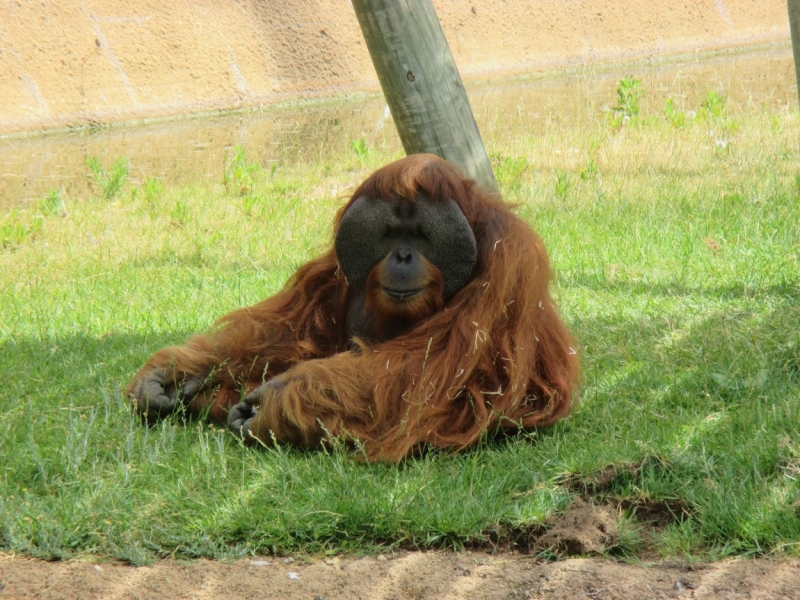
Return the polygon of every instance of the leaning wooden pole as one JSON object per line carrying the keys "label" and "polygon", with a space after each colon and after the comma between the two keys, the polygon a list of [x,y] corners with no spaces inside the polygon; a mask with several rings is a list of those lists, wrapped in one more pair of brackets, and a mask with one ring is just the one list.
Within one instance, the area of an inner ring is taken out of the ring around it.
{"label": "leaning wooden pole", "polygon": [[383,91],[406,154],[432,153],[458,165],[468,177],[475,179],[488,191],[499,193],[496,181],[461,79],[433,6],[430,0],[351,0]]}
{"label": "leaning wooden pole", "polygon": [[798,94],[798,99],[800,102],[800,0],[788,0],[788,12],[791,36]]}

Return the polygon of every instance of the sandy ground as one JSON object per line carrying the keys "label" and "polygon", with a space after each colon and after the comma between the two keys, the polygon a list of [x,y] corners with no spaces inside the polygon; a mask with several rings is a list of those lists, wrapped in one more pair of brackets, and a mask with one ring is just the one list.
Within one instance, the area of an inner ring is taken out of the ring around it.
{"label": "sandy ground", "polygon": [[[74,127],[270,104],[282,101],[380,89],[349,0],[229,0],[222,2],[187,0],[43,0],[36,2],[0,0],[0,134],[67,126]],[[647,59],[678,53],[691,53],[789,40],[786,0],[595,0],[591,1],[432,0],[460,71],[467,81],[579,65]]]}
{"label": "sandy ground", "polygon": [[289,558],[263,558],[224,563],[203,560],[186,564],[163,562],[146,567],[76,561],[50,563],[24,558],[0,557],[0,598],[83,599],[204,599],[273,598],[307,600],[394,599],[398,600],[499,599],[564,599],[577,598],[598,600],[674,598],[767,599],[800,599],[800,560],[775,562],[767,560],[740,560],[700,565],[671,562],[633,565],[600,558],[574,558],[551,563],[538,562],[531,557],[513,554],[441,553],[408,553],[365,558],[337,557],[325,560],[302,561]]}

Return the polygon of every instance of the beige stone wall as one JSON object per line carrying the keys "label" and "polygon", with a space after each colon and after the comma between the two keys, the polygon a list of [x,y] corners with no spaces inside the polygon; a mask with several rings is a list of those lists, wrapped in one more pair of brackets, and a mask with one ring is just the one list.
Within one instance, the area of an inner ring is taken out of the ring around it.
{"label": "beige stone wall", "polygon": [[[278,102],[291,99],[379,88],[349,0],[0,0],[0,133],[173,115]],[[789,37],[785,0],[433,0],[461,73],[467,81],[591,62],[614,62],[661,55],[787,41]]]}

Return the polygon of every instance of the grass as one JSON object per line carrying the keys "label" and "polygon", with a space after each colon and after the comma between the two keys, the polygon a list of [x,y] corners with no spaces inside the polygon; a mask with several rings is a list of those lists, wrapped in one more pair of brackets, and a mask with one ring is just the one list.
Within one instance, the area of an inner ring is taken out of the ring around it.
{"label": "grass", "polygon": [[100,161],[98,157],[94,156],[86,158],[85,162],[96,190],[103,199],[110,200],[116,197],[123,189],[128,179],[128,174],[129,168],[125,158],[119,157],[110,168],[106,168]]}
{"label": "grass", "polygon": [[[800,526],[800,199],[797,144],[800,120],[790,108],[732,105],[715,93],[695,108],[670,100],[662,107],[648,105],[645,82],[626,89],[627,120],[592,112],[567,121],[527,121],[524,112],[501,111],[481,123],[501,188],[545,239],[556,273],[555,292],[565,317],[581,342],[584,371],[580,405],[571,417],[551,428],[510,439],[490,440],[463,455],[431,454],[396,465],[365,465],[338,449],[325,452],[245,449],[224,431],[201,424],[140,426],[119,391],[152,351],[207,328],[219,315],[275,292],[297,266],[330,243],[330,220],[344,193],[375,168],[400,155],[399,147],[372,148],[362,139],[342,149],[335,161],[295,162],[265,170],[237,149],[226,160],[225,180],[216,185],[176,188],[148,178],[142,187],[84,198],[58,194],[3,217],[0,269],[0,550],[49,558],[90,554],[146,563],[163,556],[229,558],[262,553],[369,551],[392,547],[460,547],[525,536],[580,494],[621,507],[622,553],[636,556],[643,546],[660,555],[710,559],[731,554],[799,554]],[[637,507],[660,504],[683,511],[685,517],[643,534],[636,522]]]}

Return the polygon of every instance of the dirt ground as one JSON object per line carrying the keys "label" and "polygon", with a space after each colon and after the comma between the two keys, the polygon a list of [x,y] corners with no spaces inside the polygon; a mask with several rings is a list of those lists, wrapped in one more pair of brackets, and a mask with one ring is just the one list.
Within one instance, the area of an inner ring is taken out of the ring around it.
{"label": "dirt ground", "polygon": [[181,563],[165,561],[146,567],[84,561],[47,562],[22,557],[0,556],[0,598],[75,599],[200,599],[217,600],[252,597],[309,600],[424,600],[555,599],[588,598],[593,600],[669,598],[800,599],[800,559],[768,560],[732,560],[708,564],[691,564],[681,561],[655,562],[631,564],[607,558],[569,558],[550,563],[538,558],[544,549],[562,555],[592,555],[614,546],[619,538],[613,509],[576,500],[563,514],[552,519],[543,532],[535,532],[519,546],[526,546],[526,553],[484,551],[448,552],[400,552],[372,557],[337,556],[329,558],[264,557],[226,563],[203,560]]}
{"label": "dirt ground", "polygon": [[[377,79],[349,0],[284,0],[277,2],[250,0],[215,2],[140,0],[45,0],[30,2],[0,1],[0,135],[59,127],[74,127],[265,105],[292,100],[379,89]],[[588,2],[493,0],[432,0],[464,80],[487,79],[568,67],[651,59],[677,53],[693,53],[759,44],[788,43],[789,31],[785,0],[673,0],[664,3],[651,0],[596,0]]]}
{"label": "dirt ground", "polygon": [[439,552],[435,553],[403,553],[372,558],[337,557],[325,560],[302,561],[289,558],[263,558],[224,563],[203,560],[185,564],[163,562],[145,567],[83,561],[45,562],[24,558],[0,557],[0,598],[75,599],[202,599],[269,598],[312,600],[392,599],[409,600],[569,599],[576,598],[597,600],[675,598],[720,599],[800,599],[800,561],[736,560],[712,564],[692,565],[679,562],[628,564],[600,558],[574,558],[545,564],[525,555]]}

